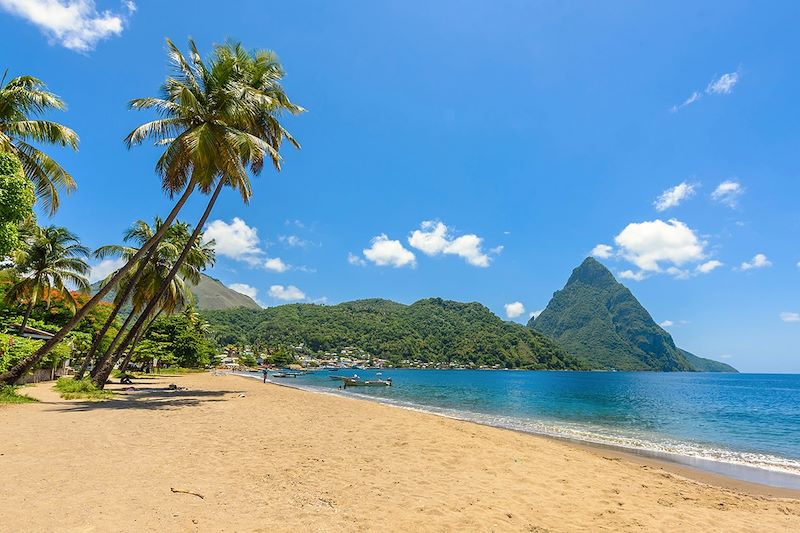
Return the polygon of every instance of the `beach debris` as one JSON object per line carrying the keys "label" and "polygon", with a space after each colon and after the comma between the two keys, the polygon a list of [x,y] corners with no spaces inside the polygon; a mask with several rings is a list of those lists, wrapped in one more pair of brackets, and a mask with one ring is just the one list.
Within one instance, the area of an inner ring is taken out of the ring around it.
{"label": "beach debris", "polygon": [[192,495],[199,497],[200,499],[204,499],[204,496],[196,492],[191,491],[182,489],[178,489],[170,487],[170,491],[174,493],[178,493]]}
{"label": "beach debris", "polygon": [[247,396],[243,393],[241,393],[237,396],[240,398],[243,398]]}

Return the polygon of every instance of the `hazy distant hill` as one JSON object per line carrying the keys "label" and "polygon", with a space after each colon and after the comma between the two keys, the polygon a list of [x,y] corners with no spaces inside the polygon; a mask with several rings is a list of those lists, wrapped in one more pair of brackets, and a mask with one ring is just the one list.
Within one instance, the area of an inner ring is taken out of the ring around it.
{"label": "hazy distant hill", "polygon": [[676,371],[736,371],[732,367],[706,359],[699,358],[676,347],[669,333],[655,323],[649,314],[628,289],[617,281],[608,269],[593,258],[587,258],[572,274],[564,288],[556,292],[546,308],[537,318],[530,321],[529,327],[548,336],[557,342],[569,353],[581,359],[594,369]]}
{"label": "hazy distant hill", "polygon": [[354,301],[331,306],[308,304],[292,304],[257,310],[243,309],[203,312],[220,344],[243,342],[279,345],[303,343],[315,352],[338,350],[345,347],[358,347],[375,356],[397,362],[408,359],[426,362],[486,365],[498,365],[509,368],[576,369],[584,366],[546,337],[519,324],[504,321],[480,303],[463,303],[433,298],[406,305],[379,299]]}
{"label": "hazy distant hill", "polygon": [[253,299],[248,296],[235,291],[225,286],[218,280],[202,273],[200,282],[191,289],[196,300],[198,309],[205,310],[226,309],[230,309],[242,307],[252,309],[260,309],[260,307]]}
{"label": "hazy distant hill", "polygon": [[[198,309],[203,310],[231,309],[242,307],[252,309],[260,309],[260,306],[250,297],[235,291],[223,285],[220,281],[205,274],[201,274],[201,280],[196,286],[190,287],[195,298]],[[103,299],[107,301],[112,301],[114,296],[113,290]],[[122,311],[124,315],[130,312],[130,306],[125,306]],[[99,288],[99,281],[92,286],[93,292],[96,292]]]}
{"label": "hazy distant hill", "polygon": [[685,350],[679,349],[696,371],[705,372],[724,372],[737,373],[738,371],[730,365],[710,359],[699,357]]}

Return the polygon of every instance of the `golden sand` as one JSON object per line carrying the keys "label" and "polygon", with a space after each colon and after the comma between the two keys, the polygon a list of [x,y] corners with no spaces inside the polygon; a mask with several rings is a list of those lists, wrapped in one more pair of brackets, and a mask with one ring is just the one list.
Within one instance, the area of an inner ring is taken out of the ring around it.
{"label": "golden sand", "polygon": [[[800,529],[800,501],[797,492],[766,489],[606,451],[352,399],[310,393],[233,376],[197,375],[142,380],[135,385],[151,392],[124,393],[119,400],[101,402],[63,401],[45,383],[24,390],[42,403],[0,406],[0,531],[573,531],[577,530],[772,531]],[[162,390],[170,381],[189,389],[175,392]]]}

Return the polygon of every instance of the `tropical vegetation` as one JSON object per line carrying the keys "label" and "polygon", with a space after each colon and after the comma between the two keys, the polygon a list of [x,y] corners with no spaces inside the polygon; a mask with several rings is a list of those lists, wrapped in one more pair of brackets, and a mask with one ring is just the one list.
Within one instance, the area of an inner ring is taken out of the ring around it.
{"label": "tropical vegetation", "polygon": [[416,361],[464,366],[499,366],[505,368],[550,369],[581,369],[584,365],[547,338],[521,325],[501,320],[483,305],[476,303],[463,303],[433,298],[406,305],[379,299],[354,301],[333,306],[309,304],[292,304],[259,310],[242,309],[207,311],[203,314],[210,323],[212,334],[220,345],[244,343],[264,345],[271,348],[302,345],[314,353],[337,352],[344,347],[357,347],[375,357],[385,359],[396,365]]}
{"label": "tropical vegetation", "polygon": [[[157,319],[159,308],[176,308],[186,302],[179,302],[176,277],[186,269],[197,249],[202,229],[222,189],[227,186],[238,191],[245,203],[252,195],[250,175],[259,175],[268,159],[280,171],[280,149],[284,140],[300,147],[279,121],[283,113],[298,114],[305,110],[291,102],[281,86],[284,72],[275,54],[269,51],[248,51],[239,44],[216,45],[208,61],[203,60],[194,42],[190,40],[188,59],[171,41],[166,40],[174,73],[163,83],[159,96],[135,99],[129,104],[132,109],[154,110],[160,118],[142,124],[124,139],[129,148],[150,139],[165,149],[155,166],[163,188],[171,196],[180,195],[172,210],[151,235],[134,250],[115,250],[126,262],[83,304],[75,307],[74,313],[49,340],[0,374],[0,383],[12,384],[43,361],[113,289],[120,295],[120,302],[135,298],[142,310],[128,315],[132,324],[120,326],[103,355],[105,361],[95,366],[94,383],[101,388],[114,363],[125,354],[135,354],[137,345]],[[56,123],[30,118],[52,108],[63,109],[65,104],[34,78],[20,77],[10,81],[0,92],[0,151],[15,154],[44,204],[52,214],[58,206],[57,188],[73,189],[74,181],[59,165],[25,142],[30,141],[56,143],[77,147],[77,134]],[[195,190],[211,195],[205,210],[167,270],[158,267],[161,246],[183,205]],[[121,306],[117,304],[89,348],[89,361],[114,324]],[[147,271],[160,273],[156,278],[146,276]],[[151,280],[146,292],[144,287],[146,278]]]}

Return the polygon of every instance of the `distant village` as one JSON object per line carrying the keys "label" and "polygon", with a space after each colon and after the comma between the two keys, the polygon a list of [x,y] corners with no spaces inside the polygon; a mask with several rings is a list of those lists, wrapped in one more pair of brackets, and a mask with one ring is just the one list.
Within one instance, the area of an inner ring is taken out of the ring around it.
{"label": "distant village", "polygon": [[222,366],[232,369],[271,366],[283,366],[306,369],[317,368],[345,368],[374,369],[397,368],[440,369],[500,369],[501,365],[487,365],[463,364],[404,359],[398,362],[394,362],[376,357],[364,350],[356,347],[344,347],[337,351],[327,351],[320,353],[312,353],[304,343],[288,346],[291,362],[285,365],[276,365],[271,362],[273,358],[266,352],[256,353],[256,349],[250,345],[246,345],[233,349],[229,348],[219,355]]}

